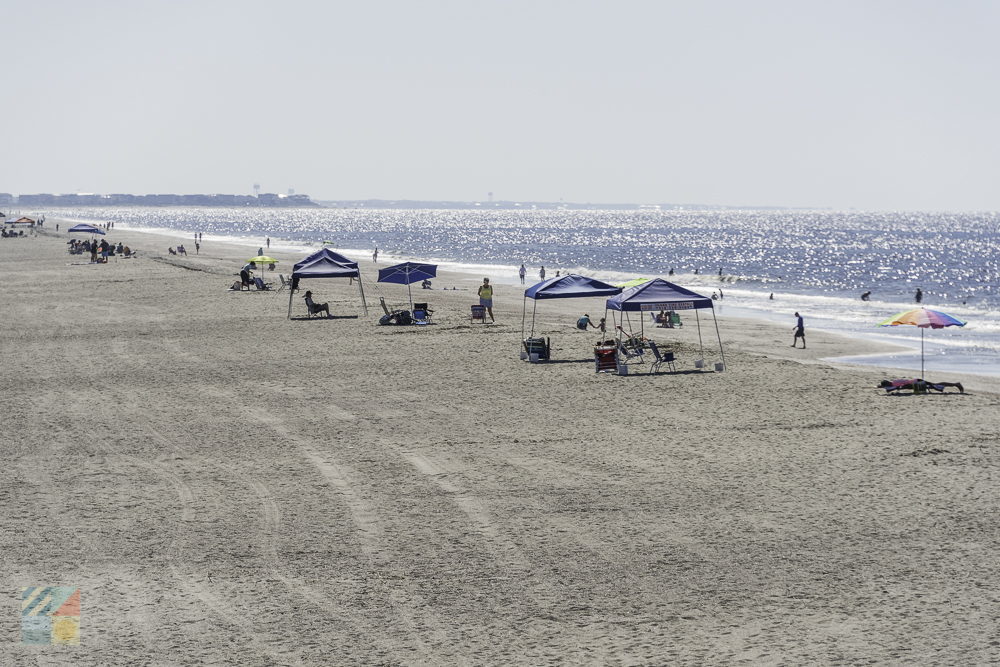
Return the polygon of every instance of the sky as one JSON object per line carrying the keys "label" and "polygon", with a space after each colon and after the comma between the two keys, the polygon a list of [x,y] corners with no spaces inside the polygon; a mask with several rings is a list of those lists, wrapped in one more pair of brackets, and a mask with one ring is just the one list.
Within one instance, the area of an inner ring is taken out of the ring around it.
{"label": "sky", "polygon": [[251,193],[255,182],[266,192],[296,191],[320,199],[485,200],[491,191],[496,200],[853,208],[879,210],[1000,210],[1000,2],[963,0],[789,0],[613,0],[350,0],[118,0],[4,0],[0,122],[0,192],[25,193]]}

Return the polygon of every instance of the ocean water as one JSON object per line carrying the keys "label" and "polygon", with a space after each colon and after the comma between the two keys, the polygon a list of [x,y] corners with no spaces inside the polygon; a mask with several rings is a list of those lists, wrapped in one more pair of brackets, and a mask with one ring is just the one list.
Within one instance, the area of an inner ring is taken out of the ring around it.
{"label": "ocean water", "polygon": [[[794,325],[792,312],[801,311],[808,326],[910,346],[915,352],[858,359],[852,361],[920,370],[920,331],[912,327],[875,327],[880,320],[913,306],[916,288],[923,290],[923,306],[942,310],[969,322],[967,327],[925,331],[926,375],[945,370],[1000,376],[1000,213],[880,213],[812,211],[624,211],[276,209],[167,208],[83,208],[46,211],[54,217],[85,221],[115,221],[117,226],[168,231],[188,240],[200,230],[208,242],[226,240],[258,245],[269,235],[273,246],[305,252],[329,240],[340,252],[368,256],[377,245],[383,259],[420,259],[438,262],[447,268],[489,275],[494,282],[513,284],[521,261],[529,268],[529,282],[544,264],[549,278],[559,271],[581,273],[614,282],[639,277],[662,277],[708,295],[722,292],[717,304],[725,315],[760,317]],[[872,291],[870,302],[859,300],[863,291]]]}

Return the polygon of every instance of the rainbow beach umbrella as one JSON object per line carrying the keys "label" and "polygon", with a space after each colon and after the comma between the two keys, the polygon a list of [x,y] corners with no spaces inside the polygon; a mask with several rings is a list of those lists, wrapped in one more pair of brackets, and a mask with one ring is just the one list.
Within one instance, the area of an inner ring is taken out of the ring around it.
{"label": "rainbow beach umbrella", "polygon": [[878,326],[891,326],[910,325],[919,327],[921,331],[921,379],[924,379],[924,351],[923,330],[927,328],[938,329],[953,326],[963,327],[968,323],[946,313],[921,307],[919,308],[899,313],[879,323]]}

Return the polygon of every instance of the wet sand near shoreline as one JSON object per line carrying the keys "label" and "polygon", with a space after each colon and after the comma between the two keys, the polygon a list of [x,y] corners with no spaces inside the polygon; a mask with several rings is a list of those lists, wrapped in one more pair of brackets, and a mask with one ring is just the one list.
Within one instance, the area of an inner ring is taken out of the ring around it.
{"label": "wet sand near shoreline", "polygon": [[[67,252],[50,219],[39,238],[0,240],[3,368],[7,394],[3,417],[0,556],[7,613],[0,615],[1,664],[656,664],[894,662],[973,665],[997,656],[998,500],[994,478],[1000,469],[997,379],[933,375],[930,379],[963,381],[967,394],[889,397],[875,387],[888,371],[829,364],[826,357],[877,352],[880,345],[810,331],[807,350],[791,349],[792,327],[720,318],[727,364],[725,372],[697,372],[698,334],[688,317],[683,328],[645,331],[677,355],[677,372],[620,376],[593,373],[593,334],[573,327],[578,314],[604,310],[600,299],[540,303],[537,330],[553,339],[552,363],[520,362],[521,289],[498,285],[495,326],[471,323],[468,311],[481,277],[444,273],[433,284],[462,289],[413,291],[436,311],[429,327],[378,327],[378,297],[405,308],[406,288],[365,282],[370,312],[364,316],[356,287],[341,279],[303,282],[336,318],[308,320],[299,295],[287,320],[288,292],[228,292],[243,261],[257,250],[210,243],[183,258],[165,252],[177,239],[114,229],[107,236],[139,250],[139,258],[94,265]],[[78,586],[82,601],[80,646],[21,645],[18,590],[33,585]],[[275,282],[301,257],[276,252],[280,269],[263,274]],[[702,330],[709,365],[719,360],[711,324]]]}

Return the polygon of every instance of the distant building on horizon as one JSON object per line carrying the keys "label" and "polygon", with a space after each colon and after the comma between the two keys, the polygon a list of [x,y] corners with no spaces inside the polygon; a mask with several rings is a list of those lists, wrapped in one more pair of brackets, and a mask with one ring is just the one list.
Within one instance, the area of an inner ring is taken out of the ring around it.
{"label": "distant building on horizon", "polygon": [[319,207],[308,195],[263,193],[258,196],[225,194],[92,194],[88,193],[68,194],[22,194],[16,197],[9,194],[10,200],[5,203],[0,192],[0,204],[28,206],[70,207],[79,206],[174,206],[281,207]]}

